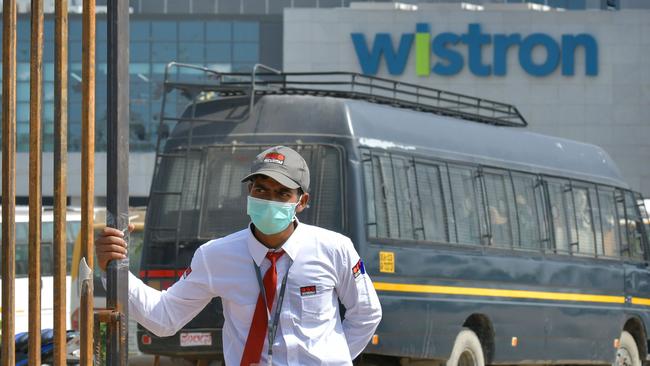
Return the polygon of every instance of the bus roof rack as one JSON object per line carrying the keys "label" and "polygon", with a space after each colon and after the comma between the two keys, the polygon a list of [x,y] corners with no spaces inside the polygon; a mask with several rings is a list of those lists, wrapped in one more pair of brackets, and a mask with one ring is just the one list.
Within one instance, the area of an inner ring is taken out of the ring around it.
{"label": "bus roof rack", "polygon": [[[514,105],[500,102],[393,80],[349,72],[282,72],[257,63],[251,73],[221,72],[201,66],[171,62],[166,66],[164,86],[166,93],[176,89],[192,98],[204,93],[214,93],[214,97],[250,96],[250,112],[253,108],[256,97],[267,95],[298,95],[327,96],[363,100],[374,103],[383,104],[446,116],[498,126],[525,127],[529,124]],[[181,80],[185,76],[204,73],[203,77],[186,80]],[[173,68],[177,69],[175,73],[169,72]],[[176,75],[176,80],[170,79]]]}

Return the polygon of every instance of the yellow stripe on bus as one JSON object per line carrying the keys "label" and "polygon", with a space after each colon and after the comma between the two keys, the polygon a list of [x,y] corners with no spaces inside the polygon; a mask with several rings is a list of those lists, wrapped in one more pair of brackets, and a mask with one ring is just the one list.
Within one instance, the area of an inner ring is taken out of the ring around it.
{"label": "yellow stripe on bus", "polygon": [[650,306],[650,299],[645,298],[641,298],[633,297],[631,301],[631,303],[635,305],[639,305]]}
{"label": "yellow stripe on bus", "polygon": [[[625,296],[598,295],[586,294],[534,291],[499,289],[446,286],[429,285],[409,284],[378,282],[374,282],[374,286],[377,290],[382,291],[421,293],[453,295],[479,296],[494,297],[501,297],[544,300],[587,302],[593,302],[623,304],[625,303]],[[650,305],[650,299],[636,299],[638,304]]]}

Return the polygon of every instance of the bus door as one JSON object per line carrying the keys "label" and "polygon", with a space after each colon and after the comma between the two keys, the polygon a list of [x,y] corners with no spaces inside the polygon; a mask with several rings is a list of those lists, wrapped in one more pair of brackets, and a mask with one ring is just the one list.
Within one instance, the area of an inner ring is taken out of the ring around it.
{"label": "bus door", "polygon": [[618,230],[621,256],[624,262],[625,276],[625,288],[626,304],[632,309],[645,310],[650,303],[648,299],[650,292],[650,276],[648,243],[648,238],[644,222],[645,208],[642,202],[632,191],[616,190],[616,206]]}

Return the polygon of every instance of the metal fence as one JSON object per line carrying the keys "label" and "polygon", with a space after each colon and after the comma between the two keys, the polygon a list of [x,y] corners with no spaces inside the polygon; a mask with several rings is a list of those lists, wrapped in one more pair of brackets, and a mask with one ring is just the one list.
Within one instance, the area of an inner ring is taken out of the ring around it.
{"label": "metal fence", "polygon": [[[2,87],[2,333],[1,365],[15,366],[15,264],[16,120],[16,32],[18,4],[15,0],[3,0]],[[68,0],[56,0],[55,5],[55,66],[54,213],[54,365],[66,365],[66,209],[68,57]],[[30,138],[29,161],[29,312],[28,365],[41,365],[41,274],[40,251],[41,244],[42,106],[43,17],[44,0],[31,0],[30,61]],[[109,114],[109,169],[117,173],[110,182],[117,188],[108,193],[108,224],[125,230],[128,221],[128,194],[126,190],[128,178],[125,172],[128,168],[128,140],[119,136],[128,136],[128,0],[114,0],[108,2],[109,76],[108,104]],[[93,269],[94,154],[95,96],[95,0],[83,0],[82,57],[82,172],[81,190],[82,222],[81,227],[82,255]],[[128,355],[127,340],[126,281],[119,287],[116,279],[126,280],[128,260],[124,263],[110,263],[108,274],[109,309],[93,310],[92,275],[83,281],[80,311],[81,352],[80,361],[83,366],[103,362],[94,355],[94,325],[105,321],[108,331],[108,363],[114,365],[126,365]]]}

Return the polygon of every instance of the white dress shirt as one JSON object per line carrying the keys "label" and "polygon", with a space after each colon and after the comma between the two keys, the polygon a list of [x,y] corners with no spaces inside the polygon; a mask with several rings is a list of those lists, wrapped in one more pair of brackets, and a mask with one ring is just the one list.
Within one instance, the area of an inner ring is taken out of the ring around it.
{"label": "white dress shirt", "polygon": [[[381,318],[381,307],[375,290],[350,239],[338,233],[299,222],[294,232],[281,248],[286,252],[277,262],[278,288],[271,314],[274,314],[282,280],[288,269],[287,287],[281,311],[277,334],[273,346],[273,365],[352,365],[351,361],[366,347]],[[191,272],[167,290],[161,292],[145,285],[141,280],[131,274],[129,280],[129,314],[146,328],[158,336],[173,335],[202,310],[213,297],[221,297],[225,321],[223,329],[223,350],[226,365],[239,365],[260,291],[253,262],[261,267],[262,277],[271,264],[265,257],[269,249],[257,240],[249,227],[226,237],[207,242],[197,249],[191,263]],[[261,363],[267,365],[268,340],[264,341]],[[341,322],[337,298],[346,307],[345,320]]]}

